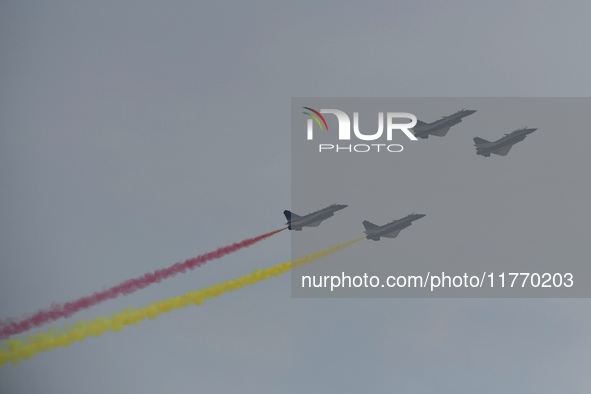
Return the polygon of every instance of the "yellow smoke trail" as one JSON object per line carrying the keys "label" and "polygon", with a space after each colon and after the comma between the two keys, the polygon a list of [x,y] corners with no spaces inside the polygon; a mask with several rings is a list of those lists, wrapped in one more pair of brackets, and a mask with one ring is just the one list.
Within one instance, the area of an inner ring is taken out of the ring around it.
{"label": "yellow smoke trail", "polygon": [[129,308],[110,317],[100,317],[87,321],[80,321],[61,330],[51,330],[30,336],[23,340],[19,339],[8,339],[0,349],[0,367],[10,361],[17,365],[21,360],[31,358],[38,353],[48,351],[58,347],[66,347],[75,341],[82,341],[90,336],[98,336],[110,331],[119,331],[132,324],[138,324],[146,318],[152,319],[176,309],[187,307],[192,304],[201,305],[208,299],[220,296],[221,294],[263,281],[271,277],[280,275],[289,271],[295,267],[304,265],[329,255],[364,238],[359,238],[315,253],[309,254],[297,259],[263,269],[256,269],[252,273],[202,289],[188,292],[183,295],[154,302],[138,309],[134,308]]}

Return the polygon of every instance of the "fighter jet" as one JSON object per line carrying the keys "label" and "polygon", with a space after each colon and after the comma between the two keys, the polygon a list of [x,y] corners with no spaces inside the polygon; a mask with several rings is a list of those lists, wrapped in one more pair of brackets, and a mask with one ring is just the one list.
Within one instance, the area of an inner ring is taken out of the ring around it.
{"label": "fighter jet", "polygon": [[412,222],[426,216],[425,214],[419,214],[413,213],[397,220],[395,220],[385,225],[381,226],[376,225],[368,221],[363,222],[365,229],[366,238],[376,241],[380,241],[380,237],[392,238],[396,238],[400,232],[402,230],[412,225]]}
{"label": "fighter jet", "polygon": [[515,144],[524,140],[528,134],[532,133],[538,129],[524,127],[526,128],[518,129],[505,135],[497,141],[491,142],[481,138],[477,137],[473,139],[474,141],[477,152],[476,153],[485,157],[490,157],[491,153],[502,156],[506,156],[514,144]]}
{"label": "fighter jet", "polygon": [[320,223],[330,217],[334,216],[334,212],[343,209],[347,207],[347,205],[336,204],[332,204],[332,205],[309,214],[302,216],[297,215],[293,213],[288,210],[284,210],[284,214],[287,220],[286,225],[288,225],[288,229],[291,230],[301,231],[303,227],[316,227],[320,225]]}
{"label": "fighter jet", "polygon": [[431,135],[442,137],[445,136],[451,127],[461,122],[463,118],[475,113],[477,110],[468,110],[464,109],[451,115],[445,116],[438,120],[431,123],[427,123],[417,120],[417,124],[412,130],[415,136],[419,138],[426,139]]}

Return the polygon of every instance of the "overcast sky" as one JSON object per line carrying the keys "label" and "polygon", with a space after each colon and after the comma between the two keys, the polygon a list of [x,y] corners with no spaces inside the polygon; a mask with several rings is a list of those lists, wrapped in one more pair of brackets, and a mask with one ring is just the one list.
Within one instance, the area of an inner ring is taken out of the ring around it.
{"label": "overcast sky", "polygon": [[[56,302],[64,302],[232,242],[281,227],[285,221],[281,211],[291,206],[290,157],[290,97],[457,96],[588,96],[588,17],[591,7],[587,2],[426,2],[299,2],[289,6],[275,2],[50,2],[8,1],[0,7],[0,318],[25,315]],[[588,300],[408,299],[292,299],[288,275],[123,330],[45,353],[18,365],[0,367],[0,391],[8,393],[193,393],[197,391],[264,393],[338,392],[461,393],[589,393],[591,306]],[[225,280],[290,259],[290,234],[284,232],[250,248],[134,294],[111,301],[58,322],[54,326],[115,312]],[[393,241],[399,244],[429,232],[426,217]],[[589,168],[589,158],[565,147],[560,152],[570,164],[576,156],[581,168]],[[534,133],[502,159],[517,159],[539,136]],[[406,214],[407,206],[393,209],[387,221]],[[442,140],[428,142],[453,143],[454,129]],[[590,184],[587,174],[578,171],[580,182]],[[586,206],[578,206],[581,217],[590,216]],[[554,219],[562,207],[548,207]],[[569,250],[579,259],[584,250]]]}

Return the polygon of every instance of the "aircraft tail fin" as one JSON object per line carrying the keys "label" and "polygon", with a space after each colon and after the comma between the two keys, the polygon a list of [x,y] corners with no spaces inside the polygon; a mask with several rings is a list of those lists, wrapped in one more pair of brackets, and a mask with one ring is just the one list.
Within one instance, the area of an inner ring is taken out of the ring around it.
{"label": "aircraft tail fin", "polygon": [[424,122],[417,119],[417,122],[414,128],[410,129],[415,136],[420,138],[425,139],[429,137],[429,133],[426,133],[424,129],[428,124]]}
{"label": "aircraft tail fin", "polygon": [[473,140],[476,145],[481,145],[490,143],[490,141],[488,141],[482,138],[476,137]]}
{"label": "aircraft tail fin", "polygon": [[370,230],[378,227],[380,227],[368,221],[363,221],[363,223],[362,223],[366,230]]}
{"label": "aircraft tail fin", "polygon": [[284,210],[284,212],[283,212],[285,216],[288,221],[294,220],[300,218],[300,216],[295,214],[288,210]]}

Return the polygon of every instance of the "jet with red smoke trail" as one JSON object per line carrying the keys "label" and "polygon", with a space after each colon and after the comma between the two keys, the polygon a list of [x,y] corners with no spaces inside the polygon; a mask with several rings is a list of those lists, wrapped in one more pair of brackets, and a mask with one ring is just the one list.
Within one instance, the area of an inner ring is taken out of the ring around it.
{"label": "jet with red smoke trail", "polygon": [[139,277],[133,278],[111,287],[63,304],[54,304],[49,308],[37,312],[27,317],[19,319],[8,319],[0,322],[0,340],[59,319],[69,317],[75,313],[103,302],[120,296],[127,295],[163,280],[196,268],[210,261],[222,258],[224,256],[255,244],[286,229],[282,228],[264,234],[225,246],[219,248],[213,251],[187,260],[183,262],[178,262],[168,267],[149,272]]}
{"label": "jet with red smoke trail", "polygon": [[347,207],[349,205],[337,204],[333,204],[327,207],[303,216],[297,215],[288,210],[283,211],[287,220],[286,224],[289,230],[301,231],[303,227],[316,227],[320,225],[322,221],[334,216],[334,212],[341,210]]}

